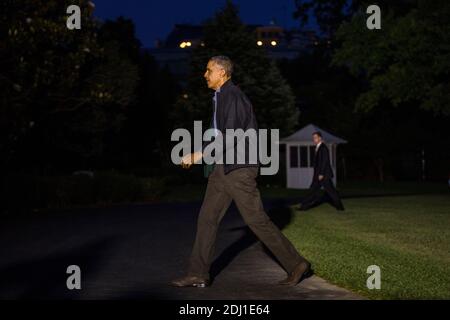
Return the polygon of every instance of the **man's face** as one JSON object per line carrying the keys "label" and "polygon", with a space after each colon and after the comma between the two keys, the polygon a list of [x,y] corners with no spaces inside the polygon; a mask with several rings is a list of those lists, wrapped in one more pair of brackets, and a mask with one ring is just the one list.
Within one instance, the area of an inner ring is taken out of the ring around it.
{"label": "man's face", "polygon": [[322,139],[319,135],[315,134],[313,134],[313,141],[315,145],[318,145],[322,140]]}
{"label": "man's face", "polygon": [[204,76],[207,82],[208,88],[214,89],[215,90],[219,88],[226,76],[225,74],[225,70],[219,65],[213,61],[209,61]]}

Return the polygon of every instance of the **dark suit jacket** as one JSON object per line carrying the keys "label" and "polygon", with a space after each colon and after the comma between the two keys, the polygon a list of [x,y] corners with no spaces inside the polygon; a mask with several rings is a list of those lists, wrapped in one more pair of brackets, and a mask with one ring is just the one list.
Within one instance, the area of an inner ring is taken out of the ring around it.
{"label": "dark suit jacket", "polygon": [[[237,150],[238,141],[234,140],[231,144],[226,144],[225,137],[226,129],[242,129],[244,132],[250,128],[257,130],[258,128],[256,117],[251,103],[247,96],[229,79],[222,86],[217,94],[217,104],[216,117],[217,129],[219,129],[223,135],[223,150],[221,156],[223,160],[225,174],[227,174],[231,171],[239,168],[248,167],[259,167],[259,158],[256,164],[249,161],[249,152],[250,148],[248,139],[244,139],[245,149],[245,163],[241,164],[237,164]],[[230,149],[234,149],[234,155],[235,159],[234,164],[226,164],[226,154]],[[208,144],[212,141],[207,141],[203,143],[203,150]]]}
{"label": "dark suit jacket", "polygon": [[324,175],[324,179],[329,178],[333,178],[333,171],[330,162],[329,150],[323,141],[322,143],[315,154],[314,159],[314,174],[313,181],[319,180],[318,179],[319,174],[320,175]]}

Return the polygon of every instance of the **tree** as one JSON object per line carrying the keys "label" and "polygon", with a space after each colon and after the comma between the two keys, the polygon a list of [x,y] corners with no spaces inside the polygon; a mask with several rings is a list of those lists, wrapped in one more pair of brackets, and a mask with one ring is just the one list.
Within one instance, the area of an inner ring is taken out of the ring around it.
{"label": "tree", "polygon": [[[133,98],[135,84],[137,79],[136,70],[130,62],[119,57],[118,48],[111,42],[100,43],[97,36],[100,25],[92,18],[92,2],[83,0],[74,1],[68,0],[5,0],[0,3],[0,82],[0,129],[1,133],[0,150],[4,164],[11,164],[21,153],[22,159],[32,156],[33,161],[28,161],[34,165],[40,162],[48,165],[62,161],[61,155],[66,155],[65,160],[74,158],[74,162],[78,162],[79,158],[87,158],[102,151],[102,135],[112,125],[120,123],[120,113],[114,111],[128,105]],[[81,7],[82,30],[69,30],[66,26],[66,8],[73,3]]]}
{"label": "tree", "polygon": [[368,90],[361,94],[357,102],[357,108],[364,110],[370,110],[386,102],[394,106],[398,106],[407,104],[420,106],[424,110],[432,111],[436,114],[450,115],[450,99],[449,66],[450,56],[449,41],[450,23],[448,18],[450,14],[450,2],[443,0],[431,1],[418,0],[409,2],[408,10],[404,5],[399,11],[397,7],[382,7],[382,30],[370,31],[364,27],[366,16],[363,8],[355,14],[351,21],[342,25],[339,29],[337,36],[342,45],[336,52],[333,60],[336,65],[348,66],[353,74],[364,75],[368,82]]}
{"label": "tree", "polygon": [[334,40],[335,34],[336,32],[343,22],[350,20],[353,15],[360,10],[367,8],[369,5],[376,4],[383,7],[388,7],[399,13],[406,12],[410,7],[410,3],[417,0],[397,0],[394,2],[391,0],[377,0],[376,2],[364,0],[295,0],[295,5],[296,9],[293,15],[294,19],[299,19],[301,26],[304,26],[312,21],[316,23],[318,28],[319,34],[322,38]]}
{"label": "tree", "polygon": [[298,121],[298,111],[295,105],[295,99],[290,88],[274,62],[269,58],[264,48],[256,46],[256,38],[240,20],[237,8],[228,0],[225,7],[205,23],[204,28],[203,46],[199,46],[193,50],[191,61],[191,73],[184,93],[179,100],[172,115],[178,126],[191,127],[194,120],[204,120],[204,123],[209,123],[208,119],[212,114],[211,92],[206,86],[203,76],[208,59],[216,55],[227,55],[235,64],[235,70],[233,76],[233,80],[248,96],[254,107],[260,128],[279,128],[282,135],[289,133],[293,130]]}
{"label": "tree", "polygon": [[300,20],[302,26],[306,25],[310,20],[311,16],[313,16],[320,30],[320,33],[326,38],[332,38],[339,25],[346,19],[352,10],[351,10],[354,6],[355,0],[351,1],[345,0],[295,0],[296,11],[294,12],[293,17]]}
{"label": "tree", "polygon": [[176,99],[179,94],[179,87],[168,68],[160,68],[154,58],[147,52],[143,52],[140,56],[138,64],[139,68],[140,80],[137,89],[137,100],[129,109],[127,115],[127,119],[122,132],[122,137],[125,141],[126,145],[125,149],[130,156],[131,160],[135,166],[142,166],[146,167],[159,168],[166,163],[170,163],[170,139],[172,130],[172,126],[169,120],[169,113],[172,109]]}
{"label": "tree", "polygon": [[[445,126],[441,125],[444,120],[427,113],[426,109],[418,109],[419,103],[413,100],[398,103],[396,108],[392,108],[393,103],[384,96],[380,97],[377,108],[362,107],[358,99],[364,91],[369,91],[371,84],[367,69],[380,68],[377,72],[385,72],[380,61],[387,63],[385,49],[398,48],[406,48],[402,54],[389,58],[393,61],[412,52],[410,47],[404,45],[406,38],[401,42],[383,43],[383,39],[387,39],[385,27],[392,17],[399,18],[409,15],[417,6],[417,0],[400,0],[395,2],[383,0],[376,2],[382,9],[382,31],[371,31],[366,28],[366,8],[373,2],[367,1],[298,0],[297,17],[307,19],[314,17],[318,24],[321,35],[331,40],[333,44],[328,47],[316,46],[314,50],[301,56],[297,60],[283,67],[297,96],[301,98],[300,107],[304,124],[312,122],[330,129],[348,139],[351,143],[341,147],[340,156],[345,156],[352,177],[377,177],[381,181],[390,177],[416,179],[420,177],[421,155],[424,149],[428,159],[435,157],[431,166],[434,172],[429,171],[427,175],[436,177],[445,172],[443,163],[447,158],[430,133],[431,127],[436,136],[444,136]],[[411,60],[411,67],[422,68],[420,63]],[[442,138],[438,140],[441,146],[448,145],[448,140]],[[350,33],[336,32],[340,25]],[[434,156],[438,149],[441,157]],[[409,80],[405,80],[404,85],[409,86]],[[296,77],[301,69],[302,77]],[[398,90],[394,86],[390,90]],[[427,26],[433,26],[426,21]],[[351,20],[358,18],[357,22]]]}

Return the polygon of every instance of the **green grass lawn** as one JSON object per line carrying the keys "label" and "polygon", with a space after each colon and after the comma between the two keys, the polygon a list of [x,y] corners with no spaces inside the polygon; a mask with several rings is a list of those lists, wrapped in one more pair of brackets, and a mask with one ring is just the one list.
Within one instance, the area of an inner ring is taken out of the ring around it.
{"label": "green grass lawn", "polygon": [[[338,212],[328,204],[303,212],[293,210],[292,221],[283,231],[294,243],[303,255],[312,261],[316,274],[339,286],[347,288],[364,296],[375,299],[450,299],[450,196],[445,194],[437,195],[401,196],[345,199],[346,212],[342,213]],[[378,265],[381,269],[381,290],[370,290],[366,288],[367,268],[371,265]]]}
{"label": "green grass lawn", "polygon": [[[343,182],[338,185],[340,194],[344,197],[345,213],[339,213],[328,204],[303,212],[294,211],[292,222],[282,230],[295,244],[302,254],[312,261],[316,274],[339,286],[347,288],[364,296],[375,299],[450,299],[450,196],[446,183],[400,182]],[[203,198],[206,187],[206,178],[205,184],[176,186],[163,196],[162,201],[170,202],[199,201]],[[288,189],[259,182],[259,187],[263,199],[295,198],[305,194],[305,190]],[[370,290],[366,288],[367,267],[371,265],[378,265],[381,269],[381,290]]]}
{"label": "green grass lawn", "polygon": [[[374,181],[350,181],[343,183],[339,183],[338,188],[341,196],[346,197],[377,196],[381,195],[418,194],[443,193],[448,193],[448,187],[446,183],[414,182],[401,182],[391,181],[382,183]],[[161,198],[162,202],[178,202],[201,201],[203,198],[207,183],[207,179],[205,179],[203,184],[171,185]],[[305,195],[308,191],[307,190],[289,189],[281,186],[264,184],[264,181],[258,181],[258,187],[261,193],[262,199],[271,199],[294,198]]]}

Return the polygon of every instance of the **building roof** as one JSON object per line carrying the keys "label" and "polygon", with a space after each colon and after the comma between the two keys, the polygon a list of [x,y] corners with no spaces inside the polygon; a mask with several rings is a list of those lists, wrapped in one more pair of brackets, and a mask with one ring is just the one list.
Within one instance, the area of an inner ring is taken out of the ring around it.
{"label": "building roof", "polygon": [[312,134],[317,131],[321,132],[322,136],[324,142],[329,143],[337,143],[335,144],[347,143],[347,141],[332,134],[312,124],[309,124],[288,137],[281,139],[279,143],[289,143],[312,142]]}

